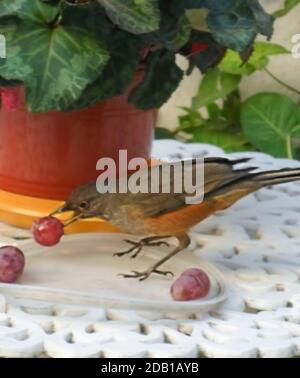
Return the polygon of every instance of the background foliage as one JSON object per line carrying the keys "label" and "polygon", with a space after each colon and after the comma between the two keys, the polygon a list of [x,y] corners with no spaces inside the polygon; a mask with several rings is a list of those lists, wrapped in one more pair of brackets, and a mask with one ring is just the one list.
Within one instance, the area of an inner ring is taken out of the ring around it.
{"label": "background foliage", "polygon": [[[279,157],[300,158],[300,90],[292,87],[273,74],[268,67],[271,57],[282,54],[291,54],[284,47],[268,42],[254,42],[254,50],[248,60],[244,62],[236,51],[229,49],[217,67],[208,70],[201,81],[197,94],[192,100],[191,107],[183,108],[184,113],[179,120],[179,127],[172,132],[168,130],[158,128],[157,133],[158,138],[175,138],[192,142],[212,143],[219,146],[228,152],[244,150],[259,150]],[[294,102],[287,96],[277,93],[258,93],[245,100],[241,100],[240,85],[244,77],[251,75],[258,70],[263,70],[276,81],[299,96],[299,103]],[[299,4],[299,1],[286,1],[284,7],[276,12],[273,16],[278,17],[286,15],[294,6]]]}

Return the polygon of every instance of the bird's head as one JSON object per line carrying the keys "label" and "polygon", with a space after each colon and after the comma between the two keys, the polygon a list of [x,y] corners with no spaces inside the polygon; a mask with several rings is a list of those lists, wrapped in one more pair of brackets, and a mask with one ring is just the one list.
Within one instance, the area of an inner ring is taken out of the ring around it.
{"label": "bird's head", "polygon": [[54,216],[60,214],[68,212],[73,212],[72,216],[66,221],[65,225],[68,225],[80,219],[86,219],[96,217],[101,217],[101,212],[102,196],[98,193],[95,182],[91,182],[75,189],[70,195],[66,202],[61,206],[52,212],[49,216]]}

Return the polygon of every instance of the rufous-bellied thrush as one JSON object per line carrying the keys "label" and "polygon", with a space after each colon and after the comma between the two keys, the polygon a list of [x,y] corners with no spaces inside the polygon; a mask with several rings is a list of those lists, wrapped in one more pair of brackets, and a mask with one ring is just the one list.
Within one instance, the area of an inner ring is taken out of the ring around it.
{"label": "rufous-bellied thrush", "polygon": [[[228,208],[241,198],[263,187],[300,180],[300,169],[286,169],[255,173],[253,168],[236,168],[238,164],[247,162],[249,159],[230,160],[225,158],[207,158],[203,160],[190,160],[190,166],[192,171],[199,167],[203,169],[204,175],[202,186],[203,202],[196,204],[190,204],[186,203],[187,192],[176,193],[172,185],[175,179],[174,174],[169,177],[171,189],[169,193],[160,192],[156,193],[109,193],[101,194],[97,191],[95,182],[88,183],[74,190],[64,205],[52,214],[70,211],[74,212],[71,222],[81,218],[99,217],[109,222],[125,233],[145,236],[140,242],[126,240],[132,246],[128,251],[116,253],[117,257],[132,253],[132,257],[137,257],[145,246],[169,245],[163,240],[175,236],[178,240],[178,245],[167,255],[144,272],[135,272],[123,275],[127,278],[138,278],[143,281],[153,273],[165,275],[173,273],[160,270],[161,265],[187,247],[190,243],[190,239],[187,233],[194,226],[214,213]],[[143,174],[150,176],[151,168],[143,169]],[[170,163],[161,163],[161,167]],[[123,176],[120,180],[124,180]]]}

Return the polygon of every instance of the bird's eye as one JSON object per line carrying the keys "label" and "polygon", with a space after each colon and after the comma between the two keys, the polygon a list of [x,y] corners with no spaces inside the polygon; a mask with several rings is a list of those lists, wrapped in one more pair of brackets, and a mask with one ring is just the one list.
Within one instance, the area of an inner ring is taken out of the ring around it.
{"label": "bird's eye", "polygon": [[89,203],[85,201],[81,202],[79,205],[79,209],[82,210],[87,210],[89,206]]}

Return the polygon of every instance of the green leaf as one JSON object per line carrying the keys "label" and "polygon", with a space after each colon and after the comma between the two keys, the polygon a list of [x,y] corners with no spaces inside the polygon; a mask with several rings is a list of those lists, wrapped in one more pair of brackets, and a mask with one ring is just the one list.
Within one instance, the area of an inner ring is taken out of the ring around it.
{"label": "green leaf", "polygon": [[[54,28],[44,24],[16,18],[8,18],[0,20],[1,32],[5,35],[7,43],[7,59],[0,61],[0,75],[7,80],[19,80],[24,82],[28,109],[34,112],[45,112],[51,110],[61,110],[77,99],[89,83],[98,77],[109,59],[109,55],[102,43],[100,38],[95,39],[94,30],[91,31],[77,23],[77,7],[69,7],[68,12],[73,15]],[[35,7],[35,3],[31,1],[32,6]]]}
{"label": "green leaf", "polygon": [[231,1],[229,6],[223,6],[213,11],[209,12],[207,19],[207,23],[215,38],[219,43],[232,49],[241,52],[250,45],[258,32],[255,16],[253,12],[245,0],[241,1]]}
{"label": "green leaf", "polygon": [[155,138],[156,140],[165,139],[174,139],[174,134],[169,130],[165,128],[157,127],[155,129]]}
{"label": "green leaf", "polygon": [[237,75],[233,75],[225,73],[216,68],[208,71],[208,72],[203,79],[200,84],[198,92],[192,101],[192,106],[195,110],[215,102],[216,100],[225,98],[229,94],[235,90],[238,86],[241,80],[241,77]]}
{"label": "green leaf", "polygon": [[227,50],[227,51],[223,59],[218,66],[219,69],[223,72],[234,75],[249,75],[253,73],[256,69],[249,62],[243,62],[238,52],[231,50]]}
{"label": "green leaf", "polygon": [[175,56],[173,53],[166,51],[156,51],[149,56],[147,61],[145,77],[142,83],[135,88],[130,95],[128,101],[138,107],[145,110],[157,108],[161,107],[168,99],[178,86],[183,77],[183,71],[177,66]]}
{"label": "green leaf", "polygon": [[285,0],[284,6],[280,9],[272,14],[274,18],[279,18],[284,16],[288,14],[292,9],[300,4],[300,0]]}
{"label": "green leaf", "polygon": [[208,10],[204,8],[200,9],[187,9],[186,12],[187,17],[190,23],[190,24],[194,30],[209,32],[209,28],[206,21],[208,14]]}
{"label": "green leaf", "polygon": [[179,22],[177,31],[174,37],[174,38],[169,41],[168,40],[164,43],[169,50],[176,51],[176,52],[183,46],[187,43],[190,37],[192,30],[192,29],[186,17],[184,15]]}
{"label": "green leaf", "polygon": [[[260,33],[270,38],[273,31],[273,18],[264,11],[258,0],[227,0],[223,1],[217,0],[184,0],[185,8],[191,12],[191,22],[197,29],[206,27],[205,22],[216,40],[222,45],[237,51],[242,52],[250,46],[258,33]],[[205,21],[203,18],[203,10],[200,14],[199,8],[205,8],[209,11]],[[197,12],[199,12],[199,27],[197,25]]]}
{"label": "green leaf", "polygon": [[36,23],[50,22],[54,20],[58,13],[58,8],[42,2],[41,0],[0,0],[0,17],[7,16],[17,16],[20,18],[29,20]]}
{"label": "green leaf", "polygon": [[176,51],[188,42],[192,29],[186,16],[181,1],[166,2],[165,0],[159,0],[160,14],[161,14],[160,21],[159,29],[153,32],[142,35],[143,39],[147,45],[164,45],[168,50]]}
{"label": "green leaf", "polygon": [[240,114],[242,102],[241,101],[241,96],[239,90],[234,91],[228,95],[224,101],[222,112],[222,116],[227,120],[229,126],[233,127],[237,127],[239,128],[241,127],[240,122]]}
{"label": "green leaf", "polygon": [[213,120],[213,121],[217,120],[221,117],[222,111],[220,107],[215,103],[211,103],[207,105],[207,110],[209,118],[209,120]]}
{"label": "green leaf", "polygon": [[179,130],[183,131],[188,128],[196,128],[203,124],[205,121],[201,114],[198,110],[194,110],[193,108],[184,107],[180,108],[183,110],[185,114],[179,116]]}
{"label": "green leaf", "polygon": [[141,46],[141,40],[133,35],[129,35],[125,32],[121,31],[115,32],[110,37],[111,44],[108,47],[111,58],[101,74],[96,80],[87,86],[80,98],[65,109],[63,110],[72,110],[94,105],[99,102],[121,95],[125,91],[132,81],[135,73],[138,71]]}
{"label": "green leaf", "polygon": [[216,145],[223,149],[225,152],[229,152],[246,151],[253,150],[253,148],[243,136],[239,135],[231,134],[227,131],[222,132],[218,131],[211,131],[203,129],[198,129],[193,136],[189,141],[195,143],[206,143]]}
{"label": "green leaf", "polygon": [[134,34],[148,33],[158,29],[160,20],[160,15],[159,11],[158,0],[97,0],[105,9],[110,19],[122,29]]}
{"label": "green leaf", "polygon": [[269,63],[269,57],[275,55],[288,54],[289,52],[286,48],[280,45],[267,42],[256,42],[254,45],[254,50],[251,56],[247,62],[243,62],[243,61],[238,53],[232,50],[228,50],[224,58],[221,62],[218,67],[221,71],[232,74],[241,75],[249,75],[258,70],[264,69]]}
{"label": "green leaf", "polygon": [[242,107],[241,116],[241,121],[244,132],[246,136],[251,142],[254,145],[261,150],[277,157],[292,157],[295,151],[292,142],[292,138],[300,136],[300,109],[290,98],[282,94],[270,93],[260,93],[248,99]]}
{"label": "green leaf", "polygon": [[274,18],[266,12],[259,2],[259,0],[246,0],[247,5],[248,5],[253,13],[253,15],[255,20],[256,32],[261,34],[265,36],[269,39],[272,37],[273,31]]}
{"label": "green leaf", "polygon": [[254,50],[248,62],[251,65],[256,69],[263,69],[268,65],[269,61],[268,57],[273,56],[285,54],[289,54],[291,52],[281,45],[268,42],[256,42],[254,45]]}

